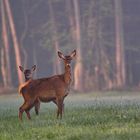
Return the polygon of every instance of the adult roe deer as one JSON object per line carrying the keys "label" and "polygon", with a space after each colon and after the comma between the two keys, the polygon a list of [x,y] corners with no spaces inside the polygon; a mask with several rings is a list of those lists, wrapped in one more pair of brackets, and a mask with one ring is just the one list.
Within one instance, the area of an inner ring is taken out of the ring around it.
{"label": "adult roe deer", "polygon": [[64,99],[68,94],[70,89],[71,77],[71,68],[70,64],[72,59],[76,56],[76,50],[75,50],[69,55],[65,56],[60,52],[58,52],[58,56],[64,61],[65,69],[65,70],[64,74],[52,76],[53,77],[44,78],[33,80],[21,89],[21,94],[23,95],[24,99],[24,103],[19,109],[19,119],[22,120],[22,115],[24,111],[28,114],[28,119],[31,119],[29,111],[35,105],[38,100],[42,102],[50,102],[50,101],[54,102],[57,106],[58,107],[57,114],[57,119],[60,115],[60,118],[62,118],[62,113],[64,108],[64,104],[63,103]]}
{"label": "adult roe deer", "polygon": [[[19,66],[19,68],[21,71],[22,72],[23,72],[25,79],[25,83],[23,83],[23,84],[19,86],[19,92],[20,94],[20,90],[25,86],[30,83],[33,79],[32,80],[33,76],[33,73],[36,69],[36,65],[34,65],[34,67],[33,65],[31,69],[25,69],[21,66]],[[38,100],[35,105],[35,110],[37,116],[39,113],[40,103]],[[27,115],[28,117],[28,113],[27,111]]]}

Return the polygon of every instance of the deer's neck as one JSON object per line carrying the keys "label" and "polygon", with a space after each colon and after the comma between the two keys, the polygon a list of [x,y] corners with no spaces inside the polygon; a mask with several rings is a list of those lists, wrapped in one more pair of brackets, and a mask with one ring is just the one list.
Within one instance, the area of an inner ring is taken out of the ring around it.
{"label": "deer's neck", "polygon": [[65,65],[65,69],[64,78],[66,84],[69,85],[71,81],[71,66],[69,65]]}

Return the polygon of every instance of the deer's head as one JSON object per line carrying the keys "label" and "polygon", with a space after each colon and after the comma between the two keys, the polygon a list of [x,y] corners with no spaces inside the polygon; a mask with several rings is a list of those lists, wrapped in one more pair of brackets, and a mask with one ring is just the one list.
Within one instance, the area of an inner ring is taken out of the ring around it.
{"label": "deer's head", "polygon": [[30,79],[32,79],[33,74],[34,70],[35,72],[36,66],[35,64],[34,67],[33,65],[31,69],[25,69],[21,66],[19,66],[19,69],[24,73],[25,79],[26,81]]}
{"label": "deer's head", "polygon": [[62,59],[64,60],[65,64],[65,65],[69,66],[72,60],[76,55],[76,50],[75,50],[69,55],[65,55],[67,56],[63,55],[63,53],[58,51],[58,56]]}

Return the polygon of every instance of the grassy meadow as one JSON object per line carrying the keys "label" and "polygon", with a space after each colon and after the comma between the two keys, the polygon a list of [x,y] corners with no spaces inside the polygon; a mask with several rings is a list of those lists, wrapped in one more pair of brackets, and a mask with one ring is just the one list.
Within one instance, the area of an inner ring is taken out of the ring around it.
{"label": "grassy meadow", "polygon": [[19,106],[24,102],[21,96],[17,94],[11,95],[1,95],[0,98],[0,140],[140,140],[140,97],[139,93],[134,93],[130,92],[130,93],[125,92],[121,93],[115,92],[108,92],[106,93],[102,93],[80,94],[71,94],[66,98],[65,103],[65,112],[62,120],[56,120],[56,107],[53,103],[41,104],[40,115],[38,116],[35,115],[34,109],[32,109],[31,114],[32,120],[28,121],[24,113],[23,120],[21,123],[18,119],[18,110]]}

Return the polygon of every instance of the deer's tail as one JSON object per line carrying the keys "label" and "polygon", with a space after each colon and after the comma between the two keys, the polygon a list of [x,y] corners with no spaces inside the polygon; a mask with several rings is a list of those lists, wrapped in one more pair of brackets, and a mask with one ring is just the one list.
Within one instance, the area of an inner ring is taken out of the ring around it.
{"label": "deer's tail", "polygon": [[18,89],[18,92],[21,96],[23,88],[28,85],[31,81],[32,80],[28,80],[28,81],[20,85]]}

